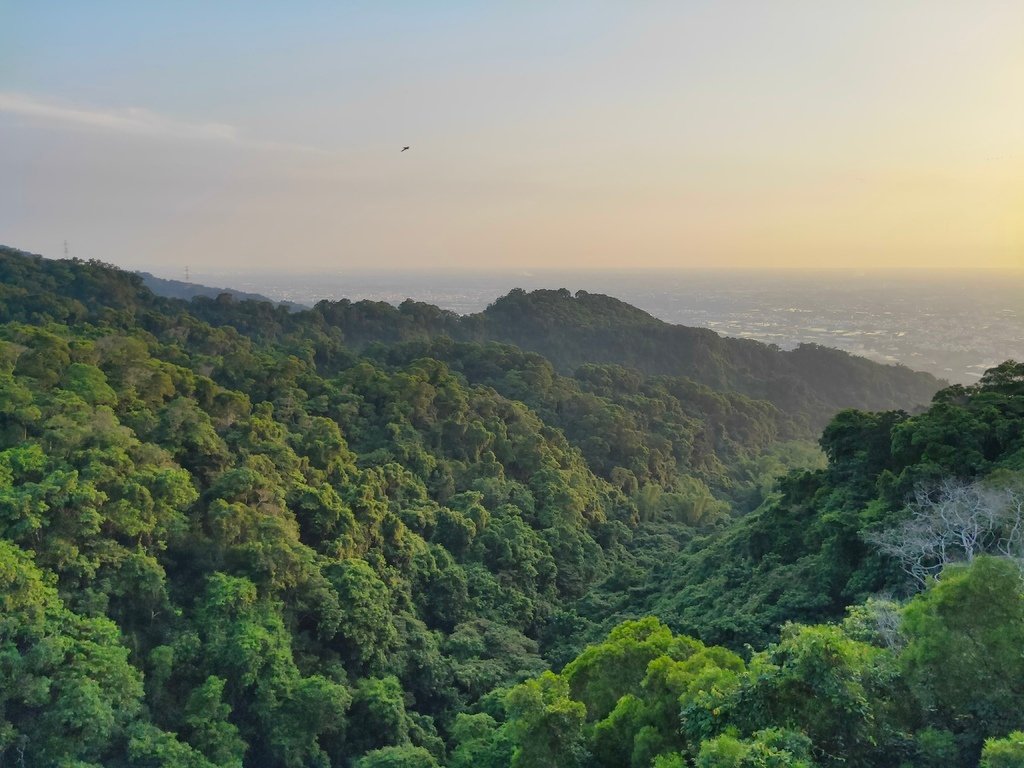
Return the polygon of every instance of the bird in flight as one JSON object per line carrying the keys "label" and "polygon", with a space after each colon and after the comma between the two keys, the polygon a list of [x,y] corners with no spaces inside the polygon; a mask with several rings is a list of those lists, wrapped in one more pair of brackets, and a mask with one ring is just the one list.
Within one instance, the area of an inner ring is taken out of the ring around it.
{"label": "bird in flight", "polygon": [[401,152],[403,152],[411,148],[408,146],[406,146],[402,148]]}

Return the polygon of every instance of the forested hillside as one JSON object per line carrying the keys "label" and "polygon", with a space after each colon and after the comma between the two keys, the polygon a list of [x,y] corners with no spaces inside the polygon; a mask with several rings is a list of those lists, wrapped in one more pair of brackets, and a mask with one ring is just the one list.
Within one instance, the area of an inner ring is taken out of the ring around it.
{"label": "forested hillside", "polygon": [[[35,766],[352,766],[356,768],[591,766],[974,765],[987,738],[990,761],[1017,754],[1024,690],[1022,597],[1013,506],[1024,461],[1024,368],[1008,362],[974,386],[943,389],[927,411],[907,413],[928,398],[934,380],[822,350],[787,353],[662,324],[607,297],[512,293],[482,315],[461,318],[424,305],[324,304],[305,312],[226,297],[188,301],[155,297],[138,277],[102,264],[45,260],[5,248],[0,265],[0,764]],[[927,529],[932,504],[949,507],[958,492],[986,511],[970,546],[914,547],[951,531]],[[862,401],[904,410],[838,413],[820,438],[828,466],[806,436],[825,410]]]}
{"label": "forested hillside", "polygon": [[513,291],[480,314],[463,317],[409,300],[397,308],[379,302],[322,302],[313,310],[331,324],[341,328],[356,347],[374,341],[392,342],[443,335],[474,342],[499,341],[541,354],[561,372],[569,374],[588,364],[622,365],[650,376],[684,377],[712,389],[766,400],[815,433],[842,407],[881,410],[925,404],[941,385],[934,377],[899,366],[885,366],[835,350],[807,344],[788,352],[753,341],[722,337],[707,329],[671,325],[612,297],[580,291],[573,295],[564,290]]}

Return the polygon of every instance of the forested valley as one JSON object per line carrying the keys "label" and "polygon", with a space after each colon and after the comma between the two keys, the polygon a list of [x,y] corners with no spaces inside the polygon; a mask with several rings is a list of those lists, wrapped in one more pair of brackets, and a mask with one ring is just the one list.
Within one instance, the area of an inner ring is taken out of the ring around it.
{"label": "forested valley", "polygon": [[480,314],[461,317],[421,303],[323,302],[307,310],[223,296],[186,301],[152,294],[140,277],[98,262],[53,261],[3,247],[0,269],[0,766],[263,768],[702,768],[1023,766],[1024,759],[1024,364],[1007,361],[967,387],[811,345],[788,351],[663,323],[610,297],[564,291],[511,292]]}

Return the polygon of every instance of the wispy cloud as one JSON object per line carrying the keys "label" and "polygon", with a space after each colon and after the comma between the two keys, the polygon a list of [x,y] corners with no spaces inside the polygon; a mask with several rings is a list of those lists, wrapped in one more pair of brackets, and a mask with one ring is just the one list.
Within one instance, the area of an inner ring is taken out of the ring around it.
{"label": "wispy cloud", "polygon": [[132,107],[120,109],[101,109],[64,105],[42,100],[30,95],[14,92],[0,92],[0,111],[51,121],[132,134],[159,137],[200,140],[238,141],[238,132],[234,126],[217,122],[193,122],[180,120],[140,108]]}
{"label": "wispy cloud", "polygon": [[257,140],[244,137],[235,126],[220,122],[187,121],[139,107],[108,109],[56,103],[23,93],[0,91],[0,113],[8,113],[56,123],[134,135],[168,139],[224,142],[254,149],[322,154],[323,150],[299,144]]}

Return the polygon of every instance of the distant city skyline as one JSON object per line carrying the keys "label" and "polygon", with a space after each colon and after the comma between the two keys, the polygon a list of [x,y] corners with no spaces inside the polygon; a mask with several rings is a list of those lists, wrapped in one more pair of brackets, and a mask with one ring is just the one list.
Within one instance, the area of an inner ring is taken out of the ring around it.
{"label": "distant city skyline", "polygon": [[758,268],[1024,268],[1024,4],[1007,0],[910,2],[655,3],[302,3],[276,6],[246,3],[59,3],[43,0],[0,3],[0,242],[49,256],[95,258],[169,277],[206,271],[467,270]]}

